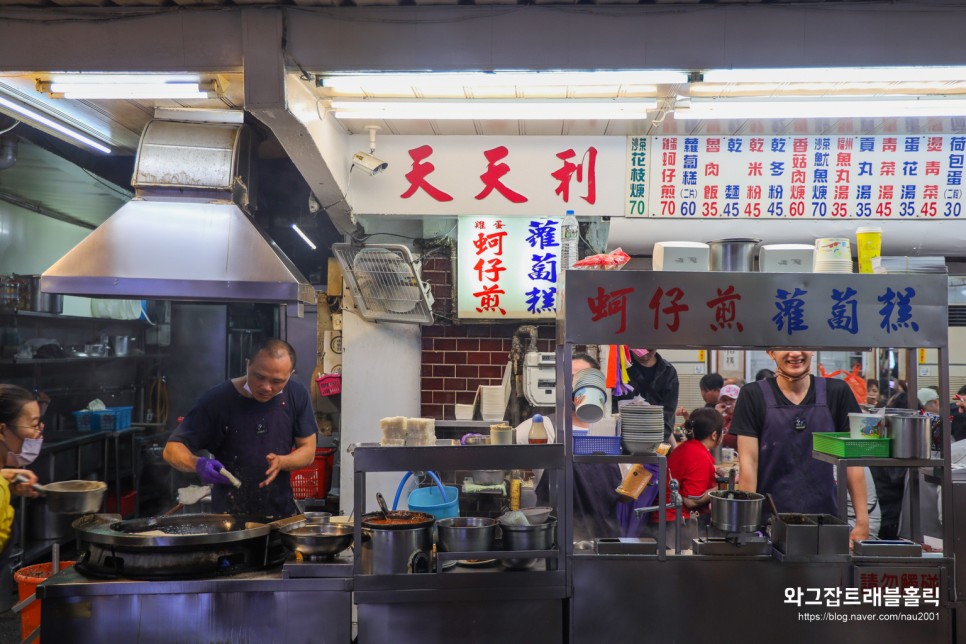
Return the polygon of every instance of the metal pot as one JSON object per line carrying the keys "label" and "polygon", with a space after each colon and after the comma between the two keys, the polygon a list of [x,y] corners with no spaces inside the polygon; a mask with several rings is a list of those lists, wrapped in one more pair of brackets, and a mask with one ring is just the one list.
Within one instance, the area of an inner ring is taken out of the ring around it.
{"label": "metal pot", "polygon": [[346,524],[329,524],[308,524],[281,530],[280,535],[283,543],[289,550],[300,552],[304,555],[333,556],[341,552],[353,543],[353,526]]}
{"label": "metal pot", "polygon": [[472,472],[472,477],[475,484],[482,485],[495,485],[503,482],[505,474],[504,470],[476,470]]}
{"label": "metal pot", "polygon": [[762,240],[753,238],[731,238],[707,242],[710,249],[710,267],[712,271],[727,272],[752,272],[754,268],[755,249]]}
{"label": "metal pot", "polygon": [[28,310],[32,311],[59,314],[63,312],[63,295],[43,292],[40,288],[40,275],[21,275],[17,278],[26,284]]}
{"label": "metal pot", "polygon": [[885,418],[885,437],[892,439],[891,448],[893,458],[908,459],[925,459],[930,457],[931,418],[925,415],[893,414],[886,413]]}
{"label": "metal pot", "polygon": [[46,485],[34,485],[34,489],[46,498],[47,506],[50,512],[65,514],[84,514],[96,512],[100,509],[108,486],[104,482],[80,480],[53,482]]}
{"label": "metal pot", "polygon": [[[556,534],[556,519],[551,517],[545,523],[524,526],[500,524],[504,551],[550,550],[553,546]],[[501,564],[506,568],[512,570],[522,570],[530,568],[537,560],[536,558],[502,559]]]}
{"label": "metal pot", "polygon": [[437,525],[440,550],[450,552],[477,552],[491,550],[493,541],[496,523],[495,519],[479,517],[452,517],[439,520]]}
{"label": "metal pot", "polygon": [[361,553],[361,567],[363,574],[392,574],[425,573],[430,572],[430,554],[433,544],[433,527],[436,521],[432,515],[419,512],[390,511],[387,521],[380,512],[370,513],[361,517],[364,534]]}
{"label": "metal pot", "polygon": [[718,529],[728,532],[753,532],[757,530],[761,521],[761,511],[764,495],[752,492],[720,490],[710,492],[711,502],[711,524]]}

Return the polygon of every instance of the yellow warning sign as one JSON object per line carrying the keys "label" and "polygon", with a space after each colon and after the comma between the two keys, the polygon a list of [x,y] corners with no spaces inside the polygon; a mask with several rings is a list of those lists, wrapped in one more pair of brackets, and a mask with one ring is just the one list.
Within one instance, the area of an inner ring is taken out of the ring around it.
{"label": "yellow warning sign", "polygon": [[706,360],[706,350],[699,350],[698,353],[698,362],[705,362]]}
{"label": "yellow warning sign", "polygon": [[921,364],[925,364],[926,362],[926,350],[927,349],[922,348],[918,349],[918,363]]}

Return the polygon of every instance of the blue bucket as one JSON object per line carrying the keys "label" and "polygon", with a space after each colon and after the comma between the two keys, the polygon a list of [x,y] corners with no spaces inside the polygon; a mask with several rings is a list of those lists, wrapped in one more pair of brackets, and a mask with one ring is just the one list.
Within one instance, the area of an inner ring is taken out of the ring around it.
{"label": "blue bucket", "polygon": [[435,486],[417,488],[410,493],[408,500],[409,510],[432,514],[437,519],[459,517],[458,498],[458,488],[454,486],[442,486],[446,497],[444,501],[439,488]]}

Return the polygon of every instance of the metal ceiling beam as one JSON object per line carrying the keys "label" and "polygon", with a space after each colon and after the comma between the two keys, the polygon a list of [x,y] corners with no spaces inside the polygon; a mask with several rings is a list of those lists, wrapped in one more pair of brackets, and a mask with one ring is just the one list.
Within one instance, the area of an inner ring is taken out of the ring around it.
{"label": "metal ceiling beam", "polygon": [[23,209],[39,214],[43,216],[90,230],[94,230],[97,226],[90,223],[72,216],[27,200],[12,194],[0,191],[0,200]]}
{"label": "metal ceiling beam", "polygon": [[[305,85],[306,81],[314,84],[314,77],[304,81],[296,74],[286,75],[283,47],[283,14],[277,11],[245,12],[243,24],[245,72],[245,109],[271,129],[340,233],[357,236],[363,232],[344,198],[344,191],[332,170],[344,172],[350,158],[345,148],[346,133],[317,107],[318,101]],[[342,184],[348,183],[346,177],[342,176]]]}

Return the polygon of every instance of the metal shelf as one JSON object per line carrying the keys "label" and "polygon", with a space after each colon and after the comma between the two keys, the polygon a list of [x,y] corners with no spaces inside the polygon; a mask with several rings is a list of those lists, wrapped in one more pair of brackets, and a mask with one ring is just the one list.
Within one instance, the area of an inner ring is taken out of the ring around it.
{"label": "metal shelf", "polygon": [[58,365],[84,363],[100,363],[115,360],[132,360],[155,359],[167,357],[161,354],[143,354],[139,355],[91,357],[75,357],[61,358],[39,359],[6,359],[0,360],[0,365],[22,365],[26,366],[49,365]]}
{"label": "metal shelf", "polygon": [[109,324],[134,324],[146,326],[148,323],[144,320],[139,319],[133,320],[125,320],[119,319],[68,315],[44,312],[40,312],[24,310],[9,310],[5,309],[0,311],[0,317],[33,318],[43,320],[52,320],[68,322],[79,322]]}
{"label": "metal shelf", "polygon": [[945,465],[943,459],[907,459],[876,457],[839,457],[821,452],[813,451],[811,456],[818,460],[835,465],[844,462],[847,466],[868,467],[875,467],[879,466],[892,467],[905,467],[909,468],[922,467],[934,467],[941,468]]}
{"label": "metal shelf", "polygon": [[559,444],[540,445],[492,445],[458,446],[394,447],[357,445],[353,453],[355,472],[388,472],[443,469],[448,470],[499,469],[507,470],[518,469],[551,469],[563,467],[565,463],[564,445]]}

